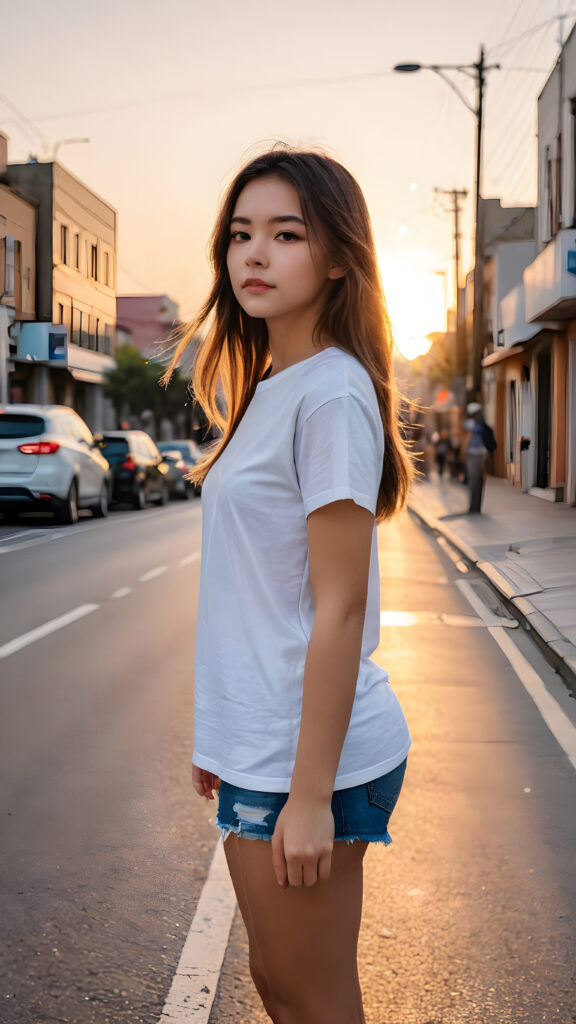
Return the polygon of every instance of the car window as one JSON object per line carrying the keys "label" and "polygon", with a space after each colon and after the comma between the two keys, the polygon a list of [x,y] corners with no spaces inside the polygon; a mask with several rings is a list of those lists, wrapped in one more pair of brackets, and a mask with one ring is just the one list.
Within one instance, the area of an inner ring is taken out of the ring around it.
{"label": "car window", "polygon": [[188,461],[195,462],[198,456],[198,455],[194,450],[193,446],[184,441],[175,441],[173,442],[167,442],[160,446],[162,451],[171,450],[177,451]]}
{"label": "car window", "polygon": [[77,415],[73,414],[71,418],[76,436],[91,446],[93,443],[93,437],[91,432],[83,420]]}
{"label": "car window", "polygon": [[149,453],[143,437],[140,435],[134,435],[131,439],[131,446],[134,452],[141,458],[147,460],[149,457]]}
{"label": "car window", "polygon": [[53,423],[53,429],[54,433],[61,437],[71,438],[76,441],[79,439],[78,434],[75,428],[75,424],[72,416],[68,414],[64,414],[55,416]]}
{"label": "car window", "polygon": [[118,465],[124,461],[128,452],[128,439],[112,437],[108,438],[104,436],[98,443],[99,448],[111,466]]}
{"label": "car window", "polygon": [[45,420],[41,417],[29,414],[13,413],[4,413],[0,412],[0,439],[23,438],[35,437],[45,432]]}

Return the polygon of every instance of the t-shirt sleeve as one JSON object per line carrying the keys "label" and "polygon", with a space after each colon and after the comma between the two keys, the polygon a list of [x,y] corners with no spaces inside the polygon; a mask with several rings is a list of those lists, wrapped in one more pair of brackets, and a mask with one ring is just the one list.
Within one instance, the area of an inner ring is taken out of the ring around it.
{"label": "t-shirt sleeve", "polygon": [[326,401],[297,426],[294,449],[295,463],[306,516],[318,508],[336,501],[350,499],[375,514],[383,464],[384,444],[381,419],[355,397],[347,395]]}

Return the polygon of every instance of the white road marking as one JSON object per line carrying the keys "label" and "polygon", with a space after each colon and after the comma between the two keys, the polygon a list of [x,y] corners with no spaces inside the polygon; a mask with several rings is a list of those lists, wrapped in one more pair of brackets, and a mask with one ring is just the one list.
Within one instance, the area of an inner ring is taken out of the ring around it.
{"label": "white road marking", "polygon": [[34,547],[42,544],[48,541],[64,538],[66,534],[62,532],[54,532],[47,535],[38,537],[15,544],[0,546],[0,555],[9,554],[9,553]]}
{"label": "white road marking", "polygon": [[97,610],[100,605],[94,604],[84,604],[67,613],[47,622],[40,626],[12,640],[0,647],[0,659],[6,658],[27,646]]}
{"label": "white road marking", "polygon": [[178,568],[182,568],[189,564],[190,564],[200,559],[200,551],[195,553],[187,556],[181,560],[178,564]]}
{"label": "white road marking", "polygon": [[555,699],[549,692],[540,677],[527,660],[517,648],[509,636],[499,627],[492,627],[489,631],[507,658],[526,690],[533,700],[550,730],[566,754],[576,770],[576,728]]}
{"label": "white road marking", "polygon": [[[111,515],[95,521],[90,519],[68,527],[64,530],[51,532],[39,537],[24,541],[20,544],[1,546],[1,542],[8,542],[14,535],[0,538],[0,555],[38,545],[57,538],[69,538],[77,537],[83,533],[101,529],[110,529],[116,525],[128,524],[135,525],[134,516],[128,513],[116,516],[113,512]],[[139,522],[146,523],[160,515],[171,518],[178,518],[185,514],[189,515],[192,509],[184,508],[172,508],[153,511],[147,509],[139,518]],[[29,536],[28,530],[24,532]]]}
{"label": "white road marking", "polygon": [[438,544],[460,572],[464,574],[468,572],[468,567],[444,537],[440,536],[436,538],[437,544]]}
{"label": "white road marking", "polygon": [[499,627],[512,629],[517,628],[519,624],[517,620],[511,617],[500,616],[493,613],[482,600],[475,591],[471,584],[466,581],[460,580],[456,580],[456,585],[477,614],[478,614],[486,626],[491,627]]}
{"label": "white road marking", "polygon": [[111,599],[119,599],[124,597],[132,593],[132,587],[122,587],[117,590],[111,595]]}
{"label": "white road marking", "polygon": [[[485,628],[496,625],[508,628],[518,628],[518,621],[514,619],[502,618],[487,612],[483,605],[484,615],[480,617],[455,614],[421,611],[417,612],[393,610],[380,610],[380,627],[409,627],[426,624],[431,625],[443,625],[462,628]],[[477,600],[476,595],[472,595]]]}
{"label": "white road marking", "polygon": [[488,631],[502,650],[526,690],[533,700],[550,730],[568,757],[574,768],[576,768],[576,728],[553,696],[547,689],[542,679],[519,650],[506,632],[507,620],[502,620],[492,614],[467,582],[457,580],[457,585],[468,601],[488,625]]}
{"label": "white road marking", "polygon": [[223,844],[219,840],[196,910],[159,1022],[161,1024],[208,1024],[236,906],[236,900],[225,859]]}
{"label": "white road marking", "polygon": [[14,534],[10,534],[2,538],[3,541],[10,541],[20,537],[24,536],[29,538],[35,534],[40,534],[44,537],[44,533],[39,529],[37,530],[27,530],[18,532]]}
{"label": "white road marking", "polygon": [[148,571],[139,577],[139,582],[143,583],[152,580],[166,571],[168,567],[165,564],[164,566],[160,566]]}

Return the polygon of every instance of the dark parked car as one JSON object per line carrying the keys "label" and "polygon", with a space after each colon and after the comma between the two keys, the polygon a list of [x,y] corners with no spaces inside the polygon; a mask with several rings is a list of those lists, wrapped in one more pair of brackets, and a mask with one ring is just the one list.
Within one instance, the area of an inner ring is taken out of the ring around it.
{"label": "dark parked car", "polygon": [[171,499],[180,499],[188,500],[195,490],[193,483],[186,476],[190,469],[190,465],[183,458],[181,454],[178,450],[166,450],[162,448],[162,457],[169,467],[168,480]]}
{"label": "dark parked car", "polygon": [[[184,439],[178,439],[171,441],[161,442],[158,446],[160,450],[163,454],[172,453],[179,453],[182,461],[185,465],[186,474],[195,464],[200,457],[202,452],[198,445],[192,440]],[[196,495],[200,495],[201,491],[200,485],[195,485],[187,481],[187,488]],[[180,493],[183,485],[180,483],[177,487],[173,484],[173,493]],[[189,497],[186,493],[185,497]]]}
{"label": "dark parked car", "polygon": [[130,503],[136,509],[143,509],[148,501],[163,506],[169,498],[168,465],[163,459],[158,447],[148,434],[139,430],[128,430],[124,431],[107,431],[97,437],[100,449],[110,465],[113,474],[112,501],[118,503]]}

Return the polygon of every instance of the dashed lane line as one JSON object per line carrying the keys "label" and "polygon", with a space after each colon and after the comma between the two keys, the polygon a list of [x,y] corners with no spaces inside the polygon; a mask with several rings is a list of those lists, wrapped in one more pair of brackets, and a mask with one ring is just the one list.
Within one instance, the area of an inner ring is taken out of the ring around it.
{"label": "dashed lane line", "polygon": [[208,1024],[236,907],[236,900],[225,859],[223,844],[219,841],[203,888],[159,1022],[161,1024]]}
{"label": "dashed lane line", "polygon": [[[93,603],[79,606],[75,609],[43,624],[0,646],[0,659],[6,658],[24,648],[50,634],[74,622],[99,608],[98,604]],[[169,567],[165,565],[156,567],[139,577],[139,582],[144,583],[156,578],[166,572]],[[121,587],[111,594],[111,599],[120,599],[127,596],[133,592],[133,587]],[[177,564],[179,568],[198,560],[200,556],[199,552],[187,557]]]}
{"label": "dashed lane line", "polygon": [[99,608],[99,604],[85,604],[78,607],[12,640],[0,647],[0,660],[13,654],[48,635],[57,631],[86,616]]}
{"label": "dashed lane line", "polygon": [[196,552],[187,556],[181,560],[178,564],[178,568],[182,568],[200,559],[200,553]]}
{"label": "dashed lane line", "polygon": [[144,583],[149,581],[157,577],[167,571],[168,567],[169,566],[163,565],[150,570],[139,577],[139,582]]}

